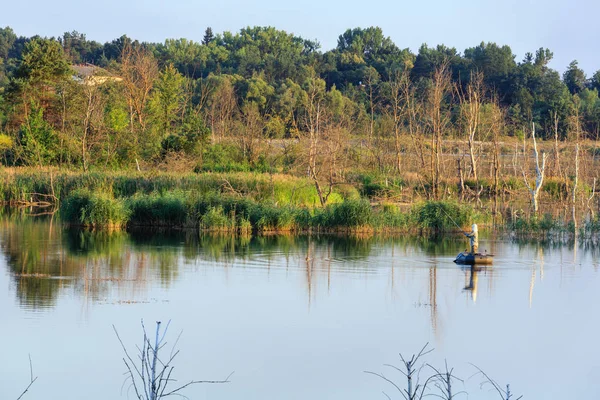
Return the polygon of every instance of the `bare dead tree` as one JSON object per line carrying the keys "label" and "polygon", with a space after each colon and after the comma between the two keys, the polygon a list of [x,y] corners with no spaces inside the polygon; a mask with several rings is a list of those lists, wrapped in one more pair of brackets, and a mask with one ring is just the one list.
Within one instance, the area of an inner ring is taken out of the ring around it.
{"label": "bare dead tree", "polygon": [[576,198],[579,176],[579,162],[580,148],[579,141],[582,136],[581,115],[580,102],[577,97],[575,97],[574,106],[572,110],[572,113],[569,118],[569,127],[574,136],[575,146],[575,161],[573,183],[572,191],[571,195],[572,217],[575,233],[577,234],[576,204]]}
{"label": "bare dead tree", "polygon": [[318,162],[319,154],[319,147],[322,139],[325,109],[325,82],[311,69],[311,73],[305,84],[307,96],[304,100],[305,116],[305,123],[308,133],[308,155],[307,159],[308,169],[308,175],[314,183],[322,207],[326,204],[327,199],[320,182],[320,167]]}
{"label": "bare dead tree", "polygon": [[208,119],[210,123],[212,135],[211,140],[212,144],[216,144],[217,140],[222,141],[225,136],[231,132],[234,118],[238,110],[237,103],[237,96],[233,84],[230,79],[225,77],[215,88],[209,88],[211,95],[207,94],[210,101],[208,112]]}
{"label": "bare dead tree", "polygon": [[[515,395],[511,392],[510,385],[506,384],[505,388],[496,381],[491,378],[481,369],[477,366],[473,364],[470,364],[478,370],[477,374],[481,374],[485,379],[481,384],[481,388],[487,385],[491,385],[492,387],[498,394],[503,400],[511,400]],[[523,397],[522,395],[513,400],[519,400]]]}
{"label": "bare dead tree", "polygon": [[445,365],[445,370],[441,371],[429,364],[426,364],[436,373],[433,375],[434,379],[433,382],[436,387],[440,393],[440,395],[432,394],[445,400],[453,400],[458,396],[462,394],[466,395],[467,393],[463,391],[454,392],[453,385],[453,381],[458,381],[463,382],[460,378],[456,377],[453,373],[454,368],[450,369],[449,368],[446,360]]}
{"label": "bare dead tree", "polygon": [[83,87],[83,102],[83,117],[81,131],[81,144],[82,166],[85,173],[88,169],[88,154],[95,141],[91,136],[98,131],[99,125],[102,124],[103,116],[103,110],[105,102],[100,89],[97,85],[92,82],[87,82]]}
{"label": "bare dead tree", "polygon": [[529,191],[534,214],[536,216],[539,208],[538,199],[540,190],[543,184],[547,155],[546,153],[542,152],[542,162],[540,166],[539,153],[537,146],[535,135],[535,123],[532,123],[532,137],[536,166],[535,164],[536,175],[535,184],[531,186],[527,177],[527,174],[524,168],[522,168],[522,172],[525,183]]}
{"label": "bare dead tree", "polygon": [[433,198],[437,200],[439,197],[439,188],[441,173],[442,137],[450,122],[450,115],[445,104],[446,100],[451,88],[451,78],[447,60],[437,67],[434,73],[432,85],[429,91],[428,97],[427,110],[431,133],[431,149],[430,168],[432,180]]}
{"label": "bare dead tree", "polygon": [[558,174],[558,176],[562,176],[561,166],[560,162],[559,141],[559,133],[558,129],[559,125],[559,121],[558,112],[554,111],[551,115],[553,119],[554,143],[554,174]]}
{"label": "bare dead tree", "polygon": [[499,139],[504,129],[504,116],[503,111],[495,99],[492,104],[492,109],[489,121],[489,130],[492,136],[493,152],[493,161],[492,163],[494,187],[494,195],[497,196],[499,192],[500,163],[500,150]]}
{"label": "bare dead tree", "polygon": [[31,356],[29,356],[30,376],[30,381],[26,388],[23,391],[16,400],[21,400],[25,394],[26,394],[37,379],[37,377],[34,377],[33,373],[33,369],[32,365]]}
{"label": "bare dead tree", "polygon": [[587,200],[587,207],[590,214],[590,217],[592,221],[595,219],[595,214],[593,208],[591,207],[591,203],[594,197],[595,197],[596,189],[596,183],[597,179],[598,178],[594,177],[590,195]]}
{"label": "bare dead tree", "polygon": [[[426,389],[438,376],[437,374],[429,377],[421,384],[419,377],[419,373],[425,364],[418,362],[422,357],[432,352],[434,349],[427,349],[429,343],[426,343],[417,355],[413,354],[409,360],[405,359],[401,353],[399,355],[403,364],[404,370],[394,365],[387,364],[383,365],[401,373],[406,379],[406,389],[403,389],[391,379],[387,378],[384,374],[370,371],[364,371],[365,373],[377,376],[389,383],[400,393],[405,400],[421,400],[426,394]],[[384,394],[388,399],[392,398],[384,392]]]}
{"label": "bare dead tree", "polygon": [[458,96],[461,107],[460,109],[463,122],[467,135],[468,148],[471,166],[471,175],[476,182],[478,178],[475,151],[475,141],[481,121],[481,110],[483,102],[484,93],[483,76],[482,72],[471,72],[470,79],[465,92],[459,82],[455,89]]}
{"label": "bare dead tree", "polygon": [[[402,72],[396,71],[391,76],[388,85],[389,88],[388,99],[389,104],[385,111],[393,122],[395,158],[395,166],[398,173],[402,172],[402,157],[401,134],[401,130],[403,123],[403,118],[406,114],[405,110],[408,106],[406,92],[411,89],[406,86],[410,85],[409,77],[407,72]],[[414,135],[410,128],[412,127],[410,118],[409,114],[409,131],[414,141]]]}
{"label": "bare dead tree", "polygon": [[127,369],[126,373],[127,377],[125,383],[129,381],[134,390],[138,400],[158,400],[174,395],[181,396],[181,391],[191,385],[205,383],[216,384],[229,383],[230,374],[225,380],[200,381],[192,380],[174,389],[168,386],[175,381],[172,377],[174,367],[172,364],[179,352],[176,348],[177,343],[181,334],[178,337],[167,359],[159,357],[159,353],[166,345],[165,339],[170,323],[170,321],[161,333],[161,322],[157,320],[154,342],[152,343],[142,320],[143,339],[143,343],[141,347],[137,347],[138,351],[137,362],[131,357],[117,331],[114,325],[112,326],[125,354],[123,360]]}
{"label": "bare dead tree", "polygon": [[423,135],[422,128],[421,118],[423,111],[423,103],[417,99],[416,90],[415,86],[411,83],[409,71],[405,71],[400,78],[400,82],[401,84],[399,88],[405,105],[405,116],[406,124],[416,152],[420,161],[421,168],[425,170],[426,165],[424,153]]}
{"label": "bare dead tree", "polygon": [[257,156],[257,149],[260,144],[265,129],[266,119],[264,115],[261,115],[258,105],[254,102],[248,102],[241,107],[241,116],[243,124],[240,128],[240,132],[236,136],[236,141],[238,141],[244,157],[250,162],[254,161]]}
{"label": "bare dead tree", "polygon": [[379,80],[379,75],[376,69],[372,67],[368,67],[365,76],[365,82],[368,93],[369,103],[369,140],[373,140],[372,139],[374,133],[375,113],[375,105],[377,101],[375,90],[377,83]]}
{"label": "bare dead tree", "polygon": [[130,112],[130,130],[134,133],[134,122],[135,118],[143,132],[146,126],[146,106],[149,100],[151,91],[155,81],[159,73],[157,61],[149,50],[142,45],[136,44],[126,43],[122,49],[121,58],[120,74],[123,82]]}
{"label": "bare dead tree", "polygon": [[575,173],[573,183],[571,204],[572,206],[572,217],[575,233],[577,235],[577,229],[576,206],[576,197],[579,175],[579,152],[580,148],[579,143],[576,143],[575,156]]}

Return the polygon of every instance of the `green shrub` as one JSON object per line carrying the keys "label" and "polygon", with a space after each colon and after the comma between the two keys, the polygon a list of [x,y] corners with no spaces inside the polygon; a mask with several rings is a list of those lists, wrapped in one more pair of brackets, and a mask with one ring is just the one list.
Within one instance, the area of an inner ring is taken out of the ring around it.
{"label": "green shrub", "polygon": [[370,224],[373,212],[371,205],[367,200],[349,200],[332,206],[332,219],[331,221],[332,227],[347,227],[351,228],[367,226]]}
{"label": "green shrub", "polygon": [[186,197],[190,195],[183,192],[178,191],[167,193],[163,195],[155,194],[148,195],[142,194],[137,194],[127,200],[127,205],[131,212],[130,222],[139,225],[170,226],[181,226],[185,225],[189,217]]}
{"label": "green shrub", "polygon": [[66,198],[62,206],[61,211],[63,219],[70,223],[79,225],[96,227],[97,226],[109,226],[122,227],[127,223],[129,216],[129,212],[123,201],[103,193],[98,194],[92,193],[86,190],[80,190],[74,192]]}
{"label": "green shrub", "polygon": [[464,227],[470,224],[473,219],[473,209],[467,206],[463,206],[453,202],[445,201],[431,201],[418,204],[413,207],[412,213],[416,221],[417,226],[422,229],[438,232],[455,230],[460,227]]}
{"label": "green shrub", "polygon": [[546,179],[542,187],[542,190],[550,195],[553,199],[560,200],[564,199],[568,196],[569,190],[566,183],[562,180],[552,179]]}
{"label": "green shrub", "polygon": [[226,216],[221,206],[213,207],[211,206],[201,218],[200,221],[200,227],[202,230],[213,231],[223,231],[223,232],[235,230],[235,220]]}

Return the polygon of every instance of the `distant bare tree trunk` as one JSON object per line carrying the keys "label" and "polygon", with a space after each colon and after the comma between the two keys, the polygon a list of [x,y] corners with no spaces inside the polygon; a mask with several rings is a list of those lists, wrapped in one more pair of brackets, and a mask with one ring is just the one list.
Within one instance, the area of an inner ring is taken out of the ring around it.
{"label": "distant bare tree trunk", "polygon": [[254,161],[257,155],[257,150],[256,148],[259,144],[262,137],[265,126],[265,118],[260,113],[258,105],[252,102],[245,104],[242,108],[242,118],[243,124],[242,131],[237,136],[244,157],[250,162]]}
{"label": "distant bare tree trunk", "polygon": [[482,103],[484,95],[483,78],[483,74],[479,72],[472,72],[470,76],[470,80],[465,92],[458,82],[456,90],[458,95],[461,107],[461,113],[463,117],[465,126],[467,133],[468,148],[471,165],[471,175],[476,182],[478,180],[476,159],[475,154],[475,140],[478,130],[480,124]]}
{"label": "distant bare tree trunk", "polygon": [[574,226],[575,234],[577,234],[576,204],[576,197],[579,175],[579,159],[580,149],[579,142],[582,135],[582,131],[580,103],[579,99],[575,97],[573,112],[569,119],[570,130],[574,133],[575,149],[575,167],[571,200],[572,212],[572,218]]}
{"label": "distant bare tree trunk", "polygon": [[579,149],[580,151],[579,143],[576,143],[575,164],[575,172],[572,193],[572,217],[574,226],[575,234],[577,233],[577,229],[576,208],[576,195],[578,183],[579,173]]}
{"label": "distant bare tree trunk", "polygon": [[[233,86],[229,79],[225,79],[214,91],[212,95],[212,100],[210,112],[211,119],[212,142],[213,144],[217,142],[217,137],[220,142],[231,130],[232,122],[237,109],[237,97]],[[217,132],[216,138],[215,136],[215,132]]]}
{"label": "distant bare tree trunk", "polygon": [[558,130],[559,122],[558,114],[555,110],[552,114],[553,121],[554,139],[554,174],[558,173],[558,177],[562,177],[562,173],[561,168],[560,161],[559,144],[558,146],[559,138],[559,134]]}
{"label": "distant bare tree trunk", "polygon": [[461,196],[461,198],[464,197],[465,187],[464,181],[464,177],[462,165],[462,158],[457,158],[457,169],[459,181],[459,185]]}
{"label": "distant bare tree trunk", "polygon": [[103,116],[102,101],[102,97],[99,88],[91,82],[85,84],[83,91],[85,104],[81,142],[82,168],[86,173],[88,169],[88,162],[87,155],[89,143],[89,138],[94,122],[101,121]]}
{"label": "distant bare tree trunk", "polygon": [[591,206],[592,201],[595,196],[596,190],[596,183],[597,179],[595,176],[593,179],[593,183],[590,196],[588,197],[587,202],[587,207],[590,214],[590,217],[592,221],[595,219],[595,215],[594,210]]}
{"label": "distant bare tree trunk", "polygon": [[439,192],[441,169],[442,137],[449,122],[449,115],[444,104],[447,95],[449,94],[451,86],[451,79],[447,61],[435,69],[432,86],[429,93],[428,110],[431,133],[431,159],[430,168],[432,179],[433,199],[439,199]]}
{"label": "distant bare tree trunk", "polygon": [[324,109],[325,91],[324,81],[320,80],[313,70],[313,75],[307,81],[306,87],[307,97],[305,101],[306,119],[306,125],[308,129],[309,142],[308,157],[308,174],[313,181],[318,195],[321,206],[325,205],[327,200],[320,183],[320,167],[317,162],[318,152],[318,148],[322,133],[322,122]]}
{"label": "distant bare tree trunk", "polygon": [[[407,99],[405,94],[407,90],[411,90],[406,86],[410,85],[409,77],[407,73],[402,73],[397,71],[390,77],[389,86],[389,96],[388,100],[389,104],[386,111],[393,123],[395,159],[395,169],[399,174],[402,170],[401,130],[403,123],[403,117],[408,104]],[[410,120],[409,122],[409,132],[410,130]]]}
{"label": "distant bare tree trunk", "polygon": [[542,151],[542,163],[540,167],[539,154],[535,137],[535,123],[532,123],[532,136],[534,152],[535,156],[536,168],[536,177],[535,184],[532,188],[530,185],[524,168],[522,171],[524,180],[527,187],[530,193],[531,199],[534,215],[537,215],[539,207],[538,202],[539,192],[543,184],[547,155]]}
{"label": "distant bare tree trunk", "polygon": [[494,129],[493,132],[493,172],[494,190],[494,194],[496,197],[499,193],[499,184],[500,162],[500,157],[499,140],[498,129]]}
{"label": "distant bare tree trunk", "polygon": [[405,114],[406,124],[410,135],[422,169],[425,169],[426,165],[424,151],[422,125],[419,119],[423,110],[422,109],[422,104],[417,100],[414,86],[411,84],[409,72],[407,71],[403,73],[400,81],[402,84],[400,88],[401,89],[405,107]]}
{"label": "distant bare tree trunk", "polygon": [[134,134],[134,121],[136,118],[143,133],[146,128],[146,106],[150,97],[150,92],[159,73],[157,61],[149,50],[142,45],[136,44],[126,43],[122,50],[120,72],[130,110],[130,129],[136,140],[135,148],[137,148],[138,136]]}

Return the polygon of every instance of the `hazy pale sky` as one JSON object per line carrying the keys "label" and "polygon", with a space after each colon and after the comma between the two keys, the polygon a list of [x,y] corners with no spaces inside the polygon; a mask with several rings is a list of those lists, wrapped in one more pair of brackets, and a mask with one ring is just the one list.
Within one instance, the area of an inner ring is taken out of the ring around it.
{"label": "hazy pale sky", "polygon": [[103,42],[111,40],[124,34],[143,41],[161,42],[168,38],[185,38],[200,41],[207,26],[212,27],[214,32],[236,31],[245,26],[273,26],[309,39],[318,39],[324,51],[336,46],[338,36],[348,28],[378,26],[401,48],[407,47],[416,52],[422,43],[433,45],[442,43],[462,51],[483,41],[510,45],[520,62],[527,51],[533,52],[540,47],[549,47],[554,53],[552,67],[562,72],[572,60],[577,59],[588,76],[600,68],[600,29],[595,21],[600,13],[600,0],[421,0],[406,2],[401,1],[311,0],[288,2],[272,0],[249,1],[239,0],[204,1],[190,0],[105,0],[97,2],[86,2],[71,0],[4,0],[0,10],[0,26],[11,26],[18,35],[58,36],[67,31],[76,30],[86,34],[87,38]]}

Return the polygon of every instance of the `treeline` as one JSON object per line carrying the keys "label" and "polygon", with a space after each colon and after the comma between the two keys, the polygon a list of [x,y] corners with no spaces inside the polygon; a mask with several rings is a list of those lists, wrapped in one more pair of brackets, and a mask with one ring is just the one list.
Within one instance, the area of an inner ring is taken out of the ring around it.
{"label": "treeline", "polygon": [[[589,79],[573,60],[563,75],[548,67],[553,52],[542,47],[519,62],[509,47],[486,42],[460,52],[451,47],[422,45],[417,54],[399,47],[377,27],[350,29],[339,36],[337,48],[322,53],[319,44],[270,27],[243,28],[239,33],[214,34],[208,27],[201,43],[183,39],[169,39],[162,43],[141,43],[124,36],[102,45],[75,31],[57,38],[19,37],[9,28],[0,29],[0,151],[3,165],[55,165],[80,167],[139,168],[160,165],[196,171],[274,170],[306,175],[313,179],[324,205],[335,184],[345,180],[350,172],[365,171],[402,174],[410,164],[417,168],[435,192],[445,167],[442,155],[457,139],[466,155],[467,175],[478,181],[478,161],[485,150],[491,158],[500,156],[499,138],[530,135],[532,122],[536,124],[538,137],[565,140],[598,139],[600,132],[600,70]],[[491,144],[487,150],[482,149],[480,142]],[[502,172],[497,163],[495,177]]]}

